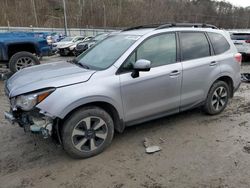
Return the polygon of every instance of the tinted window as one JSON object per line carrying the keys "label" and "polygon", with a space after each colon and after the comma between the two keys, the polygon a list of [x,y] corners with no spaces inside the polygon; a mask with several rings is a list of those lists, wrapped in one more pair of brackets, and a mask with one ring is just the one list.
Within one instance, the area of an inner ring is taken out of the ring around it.
{"label": "tinted window", "polygon": [[127,69],[131,69],[133,64],[138,60],[141,59],[145,59],[151,61],[151,67],[155,67],[163,65],[171,64],[176,62],[176,37],[174,33],[170,33],[172,34],[165,34],[153,37],[147,40],[140,46],[138,48],[130,57],[123,66],[123,68]]}
{"label": "tinted window", "polygon": [[230,48],[230,46],[226,39],[221,34],[213,33],[208,33],[208,35],[212,44],[216,55],[223,53],[226,51]]}
{"label": "tinted window", "polygon": [[76,59],[80,64],[88,66],[91,69],[102,70],[107,68],[113,64],[114,64],[117,59],[139,38],[138,36],[120,35],[114,35],[116,36],[111,36],[108,38],[95,45],[95,46],[88,50],[84,53],[77,57]]}
{"label": "tinted window", "polygon": [[250,34],[242,33],[238,33],[236,34],[232,34],[231,37],[232,40],[250,40]]}
{"label": "tinted window", "polygon": [[204,33],[196,33],[183,32],[180,36],[181,43],[182,57],[183,60],[188,60],[205,57],[210,56],[210,49],[209,44],[206,37]]}

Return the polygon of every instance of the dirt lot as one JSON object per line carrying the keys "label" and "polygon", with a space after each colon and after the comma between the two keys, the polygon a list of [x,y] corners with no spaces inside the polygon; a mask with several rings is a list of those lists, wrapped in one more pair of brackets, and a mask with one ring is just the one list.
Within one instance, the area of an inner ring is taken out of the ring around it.
{"label": "dirt lot", "polygon": [[[74,160],[70,158],[63,152],[62,148],[48,140],[26,133],[20,128],[16,126],[11,126],[4,120],[2,112],[9,109],[8,103],[4,95],[3,88],[3,82],[0,82],[0,158],[0,187],[72,187],[123,188],[142,187],[151,188],[174,187],[209,187],[214,188],[233,187],[237,188],[250,187],[250,150],[246,151],[243,147],[250,144],[250,121],[249,117],[250,113],[250,84],[243,84],[230,103],[229,107],[220,115],[211,117],[204,114],[198,109],[175,115],[129,128],[122,134],[116,134],[112,144],[105,152],[98,156],[85,160]],[[145,149],[143,145],[143,141],[145,137],[155,144],[161,147],[162,151],[149,155],[145,153]],[[250,66],[243,66],[243,72],[250,71]]]}

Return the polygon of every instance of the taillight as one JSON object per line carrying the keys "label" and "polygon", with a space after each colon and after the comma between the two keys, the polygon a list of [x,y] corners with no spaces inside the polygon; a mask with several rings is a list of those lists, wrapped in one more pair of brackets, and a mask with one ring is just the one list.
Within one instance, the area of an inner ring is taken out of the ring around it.
{"label": "taillight", "polygon": [[236,61],[240,64],[242,63],[242,54],[240,53],[236,53],[238,54],[234,54],[236,55],[234,56]]}
{"label": "taillight", "polygon": [[250,43],[250,40],[246,40],[245,42],[248,43]]}

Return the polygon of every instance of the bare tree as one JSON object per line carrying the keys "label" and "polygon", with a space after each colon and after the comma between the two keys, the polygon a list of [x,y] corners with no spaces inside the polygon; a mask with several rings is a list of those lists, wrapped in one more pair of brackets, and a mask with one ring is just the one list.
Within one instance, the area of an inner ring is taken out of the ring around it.
{"label": "bare tree", "polygon": [[[250,27],[250,9],[239,7],[235,7],[231,4],[224,1],[206,0],[65,0],[67,5],[67,19],[69,27],[124,27],[143,24],[175,22],[195,22],[215,24],[219,27],[226,28],[246,28]],[[6,26],[9,24],[12,26],[28,26],[33,25],[43,27],[63,27],[63,13],[62,0],[2,0],[0,15],[0,26]]]}

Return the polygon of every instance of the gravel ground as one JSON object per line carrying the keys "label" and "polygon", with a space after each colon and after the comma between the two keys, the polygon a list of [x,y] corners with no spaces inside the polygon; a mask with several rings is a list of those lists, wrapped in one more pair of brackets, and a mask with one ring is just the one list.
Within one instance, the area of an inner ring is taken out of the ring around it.
{"label": "gravel ground", "polygon": [[[250,149],[247,147],[250,142],[250,121],[249,117],[250,111],[250,85],[246,84],[242,84],[239,90],[231,101],[229,105],[223,113],[217,116],[208,116],[204,114],[198,109],[160,119],[139,125],[127,128],[123,134],[116,134],[112,144],[105,152],[95,157],[84,160],[73,160],[65,154],[61,147],[57,145],[50,140],[44,140],[37,136],[26,133],[19,127],[10,125],[4,120],[3,112],[9,108],[3,89],[3,82],[0,81],[0,141],[1,145],[0,150],[0,188],[7,187],[11,188],[24,187],[78,187],[127,188],[137,187],[152,188],[175,187],[192,187],[217,188],[230,187],[234,188],[250,187]],[[156,145],[162,147],[161,151],[150,155],[145,153],[143,142],[145,138]],[[242,67],[242,72],[250,72],[250,66],[246,65]]]}

